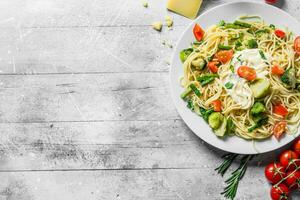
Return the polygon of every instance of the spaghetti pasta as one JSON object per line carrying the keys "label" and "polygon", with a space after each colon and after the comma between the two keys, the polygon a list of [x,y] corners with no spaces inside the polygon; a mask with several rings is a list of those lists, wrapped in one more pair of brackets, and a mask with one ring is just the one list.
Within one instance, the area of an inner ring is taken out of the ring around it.
{"label": "spaghetti pasta", "polygon": [[[193,92],[189,92],[184,99],[192,105],[192,110],[203,116],[199,109],[208,110],[212,109],[212,102],[219,99],[222,103],[222,109],[221,113],[226,120],[230,119],[235,127],[231,132],[226,131],[227,134],[238,136],[245,139],[264,139],[272,136],[274,125],[278,122],[283,120],[287,122],[286,132],[292,134],[296,132],[300,122],[300,93],[297,88],[300,83],[300,56],[293,50],[294,38],[293,33],[286,29],[284,38],[277,36],[273,25],[270,25],[261,20],[251,21],[244,21],[244,16],[243,20],[239,19],[238,23],[222,23],[208,27],[202,40],[192,44],[192,51],[183,62],[183,75],[180,79],[181,84],[187,91],[192,83],[203,94],[198,96]],[[252,85],[258,79],[265,79],[270,86],[267,93],[261,97],[255,97]],[[256,76],[254,80],[239,76],[237,72],[237,65],[248,65],[256,71]],[[265,106],[265,110],[261,115],[266,116],[264,123],[258,124],[257,118],[251,114],[251,110],[256,102],[260,102]],[[272,66],[279,65],[285,72],[293,70],[293,81],[290,85],[282,77],[289,74],[281,75],[272,73]],[[273,107],[278,104],[282,104],[287,108],[288,114],[283,117],[273,112]],[[214,71],[209,67],[217,67],[217,76],[208,80],[209,84],[199,81],[199,77],[208,76]],[[223,62],[224,56],[217,54],[220,52],[229,52],[234,53],[227,62]],[[200,60],[205,61],[206,67],[195,66]],[[250,57],[245,56],[246,53],[256,58],[253,62]],[[248,128],[257,125],[253,130]],[[261,66],[258,69],[256,65]]]}

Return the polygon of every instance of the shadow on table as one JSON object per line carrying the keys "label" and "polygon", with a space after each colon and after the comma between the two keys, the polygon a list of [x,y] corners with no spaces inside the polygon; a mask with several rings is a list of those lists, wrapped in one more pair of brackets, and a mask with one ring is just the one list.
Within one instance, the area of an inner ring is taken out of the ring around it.
{"label": "shadow on table", "polygon": [[[289,149],[292,144],[291,142],[290,144],[286,145],[285,146],[274,151],[273,151],[266,153],[257,154],[250,163],[250,166],[257,167],[265,166],[271,162],[274,162],[274,160],[277,160],[278,155],[283,151],[287,149]],[[214,156],[220,157],[228,153],[228,152],[221,150],[205,142],[204,141],[205,146],[209,147],[208,148],[213,150],[212,153],[216,155]],[[236,162],[240,161],[237,158]]]}

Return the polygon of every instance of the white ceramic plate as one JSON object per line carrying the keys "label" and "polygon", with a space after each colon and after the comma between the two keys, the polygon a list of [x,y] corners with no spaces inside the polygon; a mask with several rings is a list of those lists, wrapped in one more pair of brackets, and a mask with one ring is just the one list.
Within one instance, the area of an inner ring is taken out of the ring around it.
{"label": "white ceramic plate", "polygon": [[[287,13],[273,6],[261,3],[247,2],[243,1],[243,2],[224,4],[216,7],[204,13],[191,23],[182,36],[178,43],[173,56],[170,73],[172,97],[175,103],[175,105],[181,117],[193,132],[206,142],[220,149],[230,152],[242,154],[254,154],[268,152],[279,148],[287,144],[293,140],[296,136],[287,135],[278,142],[274,137],[261,141],[257,141],[254,143],[235,136],[231,137],[219,138],[214,134],[207,123],[203,119],[192,112],[186,107],[186,103],[180,98],[180,94],[183,92],[183,88],[179,85],[179,79],[183,74],[182,64],[179,58],[179,52],[183,49],[188,48],[191,42],[195,41],[192,31],[195,23],[198,23],[205,29],[214,24],[217,24],[220,20],[231,21],[242,15],[259,15],[268,23],[274,24],[278,27],[287,27],[295,33],[295,35],[300,35],[300,23],[294,18]],[[299,136],[299,130],[297,134]]]}

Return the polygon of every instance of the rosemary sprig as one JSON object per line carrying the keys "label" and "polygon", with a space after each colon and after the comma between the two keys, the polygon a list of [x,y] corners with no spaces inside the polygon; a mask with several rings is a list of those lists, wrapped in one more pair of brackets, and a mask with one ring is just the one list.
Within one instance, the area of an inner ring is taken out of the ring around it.
{"label": "rosemary sprig", "polygon": [[231,177],[226,180],[225,182],[227,185],[224,189],[224,191],[220,194],[224,195],[225,198],[233,200],[235,198],[239,182],[245,174],[249,161],[253,159],[254,155],[246,155],[242,157],[239,167],[233,172],[232,171]]}
{"label": "rosemary sprig", "polygon": [[226,154],[223,156],[221,157],[225,159],[221,165],[215,169],[218,173],[219,174],[221,174],[222,178],[226,172],[231,165],[234,160],[238,155],[239,154],[228,153],[230,154]]}

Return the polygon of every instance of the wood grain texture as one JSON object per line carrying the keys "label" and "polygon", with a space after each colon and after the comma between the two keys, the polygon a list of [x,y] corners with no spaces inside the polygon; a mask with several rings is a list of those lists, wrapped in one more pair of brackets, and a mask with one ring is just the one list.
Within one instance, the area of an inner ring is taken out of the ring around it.
{"label": "wood grain texture", "polygon": [[[191,21],[183,17],[166,11],[165,6],[166,1],[148,0],[149,8],[145,9],[142,5],[142,1],[132,0],[63,0],[12,0],[0,2],[0,195],[0,199],[19,200],[75,200],[79,199],[104,200],[135,200],[139,199],[160,200],[183,200],[190,199],[217,200],[222,199],[221,193],[224,179],[217,175],[213,169],[222,161],[223,152],[212,147],[202,141],[191,132],[177,114],[169,93],[168,65],[173,49],[162,45],[163,40],[174,46],[185,28]],[[254,160],[240,185],[237,200],[255,200],[268,199],[269,186],[264,179],[262,166],[275,157],[275,152],[258,157]],[[163,21],[166,13],[174,18],[173,30],[164,29],[160,34],[152,29],[150,23],[159,20]],[[299,10],[300,3],[296,0],[288,0],[281,7],[300,20]],[[233,1],[219,0],[205,0],[201,12],[220,4]]]}

